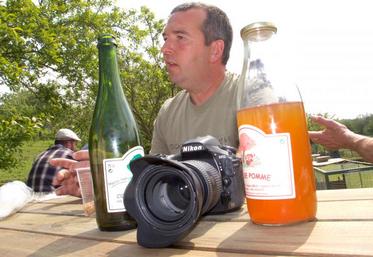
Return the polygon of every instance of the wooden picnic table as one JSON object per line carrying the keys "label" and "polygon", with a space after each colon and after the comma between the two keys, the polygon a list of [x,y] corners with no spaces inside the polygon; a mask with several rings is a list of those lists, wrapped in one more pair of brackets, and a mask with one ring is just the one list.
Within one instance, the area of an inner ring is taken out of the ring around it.
{"label": "wooden picnic table", "polygon": [[238,211],[228,214],[203,217],[189,235],[172,247],[159,249],[146,249],[136,244],[136,230],[117,232],[102,232],[97,229],[95,217],[85,217],[82,208],[81,199],[72,197],[64,197],[37,203],[30,203],[17,213],[5,219],[0,222],[0,257],[45,256],[119,256],[123,257],[162,256],[218,256],[223,257],[258,256],[373,256],[373,187],[363,189],[346,189],[317,191],[318,201],[317,221],[285,226],[266,226],[256,225],[251,223],[245,207]]}

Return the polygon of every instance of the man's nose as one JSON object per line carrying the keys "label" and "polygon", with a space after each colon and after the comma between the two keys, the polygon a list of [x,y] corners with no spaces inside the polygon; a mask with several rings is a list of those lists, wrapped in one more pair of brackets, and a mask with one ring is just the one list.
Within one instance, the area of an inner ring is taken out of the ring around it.
{"label": "man's nose", "polygon": [[173,49],[172,42],[171,44],[170,40],[166,40],[161,48],[161,51],[163,55],[167,55],[172,53]]}

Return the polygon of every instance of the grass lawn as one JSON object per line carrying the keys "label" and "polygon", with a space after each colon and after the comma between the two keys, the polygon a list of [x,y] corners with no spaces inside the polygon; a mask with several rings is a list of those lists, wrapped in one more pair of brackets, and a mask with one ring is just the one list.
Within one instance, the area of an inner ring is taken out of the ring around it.
{"label": "grass lawn", "polygon": [[46,149],[55,142],[52,139],[47,141],[32,141],[25,143],[23,148],[22,157],[20,160],[19,164],[15,167],[6,170],[0,169],[0,185],[1,185],[7,182],[18,180],[25,182],[33,162],[37,155]]}

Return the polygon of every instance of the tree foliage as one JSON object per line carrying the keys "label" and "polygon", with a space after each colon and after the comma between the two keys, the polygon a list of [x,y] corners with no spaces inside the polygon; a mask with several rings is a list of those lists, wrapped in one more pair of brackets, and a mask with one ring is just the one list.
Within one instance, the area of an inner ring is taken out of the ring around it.
{"label": "tree foliage", "polygon": [[368,136],[373,137],[373,115],[362,115],[354,119],[345,119],[339,121],[344,124],[351,130],[356,133]]}
{"label": "tree foliage", "polygon": [[[100,34],[107,33],[115,35],[119,40],[118,54],[123,88],[140,128],[140,132],[145,149],[149,150],[154,120],[159,109],[164,100],[172,95],[174,90],[167,76],[160,53],[160,34],[164,25],[162,20],[157,20],[149,9],[142,7],[141,11],[120,9],[110,0],[93,0],[89,1],[77,0],[8,0],[0,4],[0,86],[6,86],[11,90],[10,94],[0,99],[0,119],[5,121],[12,113],[22,120],[28,117],[38,117],[43,127],[43,134],[52,136],[61,127],[73,128],[86,142],[98,87],[98,67],[97,38]],[[4,149],[11,147],[0,143]],[[9,127],[10,132],[15,128]]]}
{"label": "tree foliage", "polygon": [[0,169],[11,167],[16,165],[20,157],[22,142],[26,140],[31,138],[34,134],[38,132],[41,124],[38,119],[19,116],[14,115],[5,119],[0,120]]}

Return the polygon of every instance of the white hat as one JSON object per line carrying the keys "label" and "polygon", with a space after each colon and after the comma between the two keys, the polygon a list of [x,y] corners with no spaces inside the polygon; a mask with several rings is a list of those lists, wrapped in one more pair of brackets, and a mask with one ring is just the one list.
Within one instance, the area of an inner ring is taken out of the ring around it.
{"label": "white hat", "polygon": [[64,128],[65,129],[61,129],[56,133],[55,140],[72,140],[81,141],[81,140],[72,130]]}

